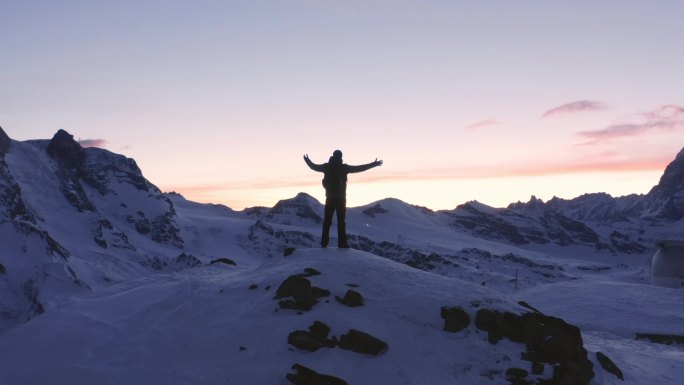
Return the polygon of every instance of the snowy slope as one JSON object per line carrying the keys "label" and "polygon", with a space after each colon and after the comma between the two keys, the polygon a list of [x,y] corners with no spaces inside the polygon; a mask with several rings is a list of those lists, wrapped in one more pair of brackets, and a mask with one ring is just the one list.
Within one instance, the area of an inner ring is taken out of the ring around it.
{"label": "snowy slope", "polygon": [[[511,367],[529,368],[530,363],[519,358],[523,345],[504,340],[495,345],[487,341],[487,334],[471,325],[459,333],[445,333],[440,315],[441,306],[461,306],[474,318],[475,312],[483,307],[520,313],[527,310],[501,295],[459,280],[436,276],[358,250],[310,249],[268,261],[257,268],[214,266],[145,278],[116,285],[97,295],[81,299],[7,332],[0,341],[0,360],[3,364],[3,377],[8,384],[65,383],[72,384],[113,383],[140,384],[156,383],[165,384],[284,384],[286,375],[294,363],[345,379],[350,384],[386,384],[507,383],[504,372]],[[296,330],[304,330],[315,321],[325,322],[337,337],[355,329],[371,334],[390,345],[386,353],[376,356],[334,348],[323,348],[314,352],[301,351],[288,344],[288,334]],[[309,278],[313,285],[330,290],[333,295],[322,300],[307,312],[281,309],[273,298],[278,285],[290,275],[302,272],[311,267],[322,273]],[[342,296],[351,285],[364,296],[364,306],[350,308],[333,299],[334,295]],[[551,377],[550,365],[539,378]]]}

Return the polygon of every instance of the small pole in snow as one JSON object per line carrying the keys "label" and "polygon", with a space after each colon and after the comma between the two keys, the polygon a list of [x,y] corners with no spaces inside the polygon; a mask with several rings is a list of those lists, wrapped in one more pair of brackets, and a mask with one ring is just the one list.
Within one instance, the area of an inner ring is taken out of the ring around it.
{"label": "small pole in snow", "polygon": [[515,280],[515,290],[517,290],[518,286],[518,269],[516,269]]}

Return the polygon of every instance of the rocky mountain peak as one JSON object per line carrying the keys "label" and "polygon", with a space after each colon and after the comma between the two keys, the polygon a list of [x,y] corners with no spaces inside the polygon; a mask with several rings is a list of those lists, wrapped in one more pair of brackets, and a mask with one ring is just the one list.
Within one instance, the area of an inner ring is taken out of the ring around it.
{"label": "rocky mountain peak", "polygon": [[0,157],[4,156],[9,150],[11,140],[1,127],[0,128]]}
{"label": "rocky mountain peak", "polygon": [[74,168],[84,159],[85,155],[83,149],[79,143],[73,139],[73,136],[61,128],[52,138],[47,148],[47,152],[52,158],[56,160],[67,168]]}
{"label": "rocky mountain peak", "polygon": [[675,159],[668,165],[658,183],[646,196],[647,204],[647,215],[661,217],[671,220],[676,220],[684,218],[684,148],[677,155]]}

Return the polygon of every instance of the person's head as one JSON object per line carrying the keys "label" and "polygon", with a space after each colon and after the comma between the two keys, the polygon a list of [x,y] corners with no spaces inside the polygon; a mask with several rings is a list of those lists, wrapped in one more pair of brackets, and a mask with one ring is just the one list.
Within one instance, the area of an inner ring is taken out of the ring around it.
{"label": "person's head", "polygon": [[329,163],[332,164],[338,164],[338,165],[342,164],[342,152],[339,150],[335,150],[329,160]]}

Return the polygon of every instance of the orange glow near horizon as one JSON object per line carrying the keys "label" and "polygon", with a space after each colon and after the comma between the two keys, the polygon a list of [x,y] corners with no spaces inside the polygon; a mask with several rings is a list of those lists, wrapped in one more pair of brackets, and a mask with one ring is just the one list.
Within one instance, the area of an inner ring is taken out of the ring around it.
{"label": "orange glow near horizon", "polygon": [[[366,174],[350,175],[348,191],[348,203],[350,207],[368,204],[389,197],[397,198],[409,203],[428,207],[432,209],[451,209],[467,201],[475,200],[496,207],[503,207],[517,200],[527,201],[531,195],[547,200],[555,196],[570,199],[585,193],[605,192],[615,196],[645,193],[657,183],[668,161],[664,160],[637,161],[576,164],[494,170],[490,169],[467,170],[437,170],[395,174],[380,171]],[[176,191],[188,199],[200,202],[224,204],[236,210],[257,206],[272,207],[277,201],[290,198],[303,191],[324,202],[325,198],[319,175],[313,174],[288,181],[279,180],[197,185],[182,185],[168,186],[168,191]]]}

